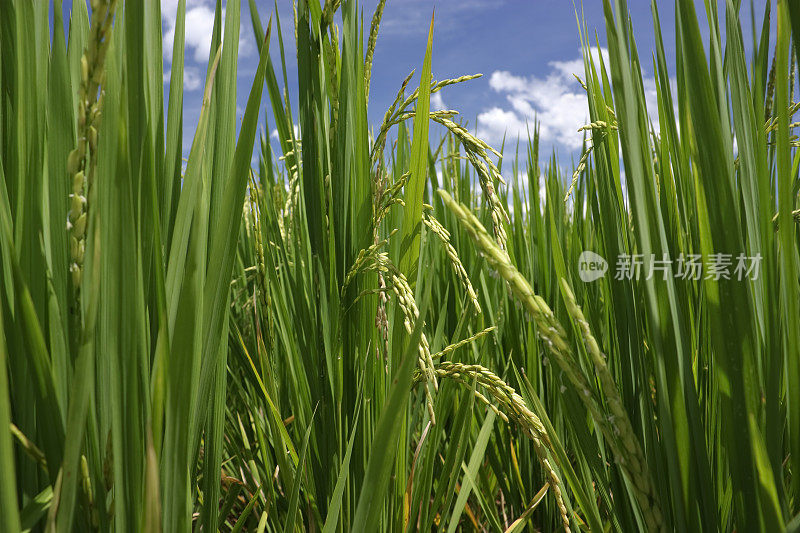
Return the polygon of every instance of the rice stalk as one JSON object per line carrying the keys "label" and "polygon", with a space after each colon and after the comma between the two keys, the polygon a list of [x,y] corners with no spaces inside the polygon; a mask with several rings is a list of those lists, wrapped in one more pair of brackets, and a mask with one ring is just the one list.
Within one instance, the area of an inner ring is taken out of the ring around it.
{"label": "rice stalk", "polygon": [[369,96],[371,76],[372,66],[375,48],[382,15],[386,4],[386,0],[379,0],[377,5],[371,22],[367,46],[367,51],[365,61],[364,73],[365,79],[364,83],[365,93],[365,100],[369,102]]}
{"label": "rice stalk", "polygon": [[98,90],[103,83],[105,58],[108,49],[117,0],[92,0],[91,31],[86,49],[80,59],[81,73],[81,81],[78,96],[78,146],[69,154],[67,169],[70,175],[71,192],[69,196],[70,202],[67,224],[70,243],[69,247],[71,263],[69,268],[74,289],[78,291],[81,285],[82,271],[86,245],[85,238],[88,222],[88,207],[87,203],[88,191],[92,184],[97,163],[97,145],[103,99],[102,91],[98,98]]}
{"label": "rice stalk", "polygon": [[[415,116],[414,111],[408,111],[408,109],[417,98],[419,93],[419,88],[415,89],[409,97],[403,98],[406,89],[415,71],[412,71],[404,80],[392,104],[387,110],[377,134],[370,153],[370,160],[374,165],[385,148],[385,143],[388,132],[392,127],[407,119]],[[432,94],[448,86],[465,82],[480,78],[483,74],[475,74],[462,76],[455,78],[432,82],[430,90]]]}
{"label": "rice stalk", "polygon": [[614,121],[610,123],[605,121],[598,120],[590,123],[578,128],[578,131],[590,131],[591,135],[586,140],[586,145],[579,160],[579,162],[572,175],[571,181],[567,191],[564,197],[565,204],[572,194],[580,175],[586,170],[589,158],[594,148],[594,132],[597,131],[602,138],[611,131],[618,129],[618,124]]}
{"label": "rice stalk", "polygon": [[[602,380],[605,403],[611,406],[611,414],[605,414],[603,406],[595,396],[591,382],[583,373],[570,345],[565,331],[545,301],[535,293],[527,281],[511,263],[507,254],[495,244],[480,222],[468,208],[457,202],[445,191],[439,190],[439,195],[447,206],[456,216],[490,266],[507,282],[511,291],[537,323],[537,331],[553,357],[566,375],[611,446],[618,464],[628,476],[634,488],[648,530],[661,530],[664,526],[663,517],[647,464],[625,410],[619,409],[619,397],[613,380]],[[598,372],[604,374],[605,365],[598,367],[599,349],[592,359]],[[596,348],[596,342],[584,332],[585,341],[589,347]],[[571,310],[574,314],[577,306],[572,304]],[[575,314],[576,318],[582,319],[582,315]]]}
{"label": "rice stalk", "polygon": [[443,362],[436,366],[436,372],[439,377],[452,379],[469,387],[474,381],[487,391],[493,399],[503,407],[503,411],[498,410],[487,398],[478,392],[473,393],[478,399],[496,412],[505,422],[509,422],[509,416],[520,427],[533,444],[535,452],[552,488],[564,530],[570,532],[570,518],[563,499],[563,485],[558,474],[553,467],[550,461],[552,450],[552,444],[545,428],[541,421],[527,406],[522,398],[516,391],[490,370],[480,365],[473,365],[449,362]]}
{"label": "rice stalk", "polygon": [[468,295],[476,313],[480,314],[481,310],[476,293],[460,259],[455,249],[450,242],[450,234],[433,215],[430,211],[423,213],[423,223],[437,236],[444,247],[453,269],[457,277]]}
{"label": "rice stalk", "polygon": [[[391,261],[387,253],[380,250],[388,244],[388,240],[383,240],[360,251],[353,265],[346,275],[342,289],[342,295],[358,274],[368,271],[372,271],[389,276],[389,286],[378,288],[379,292],[386,294],[390,288],[394,294],[403,316],[403,327],[408,335],[412,334],[419,315],[419,311],[412,291],[405,276]],[[434,389],[438,389],[438,383],[427,337],[423,331],[421,335],[418,350],[418,365],[419,369]],[[428,412],[433,423],[436,424],[432,393],[427,386],[425,390]]]}
{"label": "rice stalk", "polygon": [[491,326],[455,343],[449,345],[440,351],[432,355],[432,359],[439,359],[470,343],[483,337],[496,329],[496,326]]}

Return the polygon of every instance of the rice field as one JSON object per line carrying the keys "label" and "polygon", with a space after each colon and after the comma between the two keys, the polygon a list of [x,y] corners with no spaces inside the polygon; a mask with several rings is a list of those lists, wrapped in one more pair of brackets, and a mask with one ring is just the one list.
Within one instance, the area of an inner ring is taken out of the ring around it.
{"label": "rice field", "polygon": [[[386,0],[370,16],[356,0],[298,0],[289,41],[277,16],[249,1],[250,21],[242,20],[240,0],[218,1],[199,119],[195,130],[183,129],[186,1],[178,2],[168,93],[164,89],[161,4],[153,0],[41,1],[3,0],[0,11],[0,531],[13,532],[534,531],[800,531],[800,296],[797,60],[800,4],[787,0],[769,1],[753,20],[741,18],[741,2],[673,1],[675,30],[662,36],[658,3],[652,2],[653,36],[634,31],[625,0],[603,0],[604,20],[578,20],[574,37],[585,57],[580,80],[588,102],[582,154],[568,170],[556,154],[540,150],[540,126],[531,123],[528,137],[490,146],[456,110],[435,110],[431,97],[457,84],[468,87],[478,75],[439,80],[432,78],[435,16],[431,17],[426,51],[397,92],[381,123],[369,123],[371,75]],[[240,26],[261,42],[255,80],[237,118],[237,81]],[[647,108],[643,72],[654,72],[657,109]],[[298,83],[290,88],[285,64],[297,61]],[[656,48],[640,57],[636,42],[652,38]],[[598,42],[608,49],[607,59],[591,52]],[[674,43],[674,61],[668,62],[664,42]]]}

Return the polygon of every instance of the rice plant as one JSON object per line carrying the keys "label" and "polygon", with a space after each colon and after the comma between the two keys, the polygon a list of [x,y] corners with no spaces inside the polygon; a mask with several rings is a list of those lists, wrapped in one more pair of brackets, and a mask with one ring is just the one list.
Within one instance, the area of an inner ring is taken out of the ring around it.
{"label": "rice plant", "polygon": [[[358,1],[300,0],[294,12],[295,53],[287,52],[277,9],[265,20],[252,0],[248,4],[260,61],[240,125],[236,119],[240,1],[218,1],[199,120],[195,131],[182,131],[185,0],[178,3],[168,99],[164,100],[160,2],[108,0],[77,1],[67,15],[60,2],[0,2],[0,530],[5,531],[503,531],[800,531],[800,368],[797,123],[796,78],[800,8],[788,1],[768,2],[758,21],[740,21],[740,2],[674,1],[675,35],[662,35],[657,3],[652,3],[655,50],[642,65],[625,0],[603,0],[604,20],[581,20],[575,35],[585,57],[581,81],[588,103],[584,151],[571,170],[564,170],[556,154],[541,154],[537,124],[525,138],[490,147],[454,110],[432,111],[430,96],[455,84],[475,84],[476,73],[439,81],[432,78],[435,17],[431,18],[425,55],[399,88],[380,125],[368,123],[373,67],[385,0],[365,24]],[[642,71],[655,72],[657,109],[647,109]],[[587,250],[608,269],[587,279]],[[285,62],[297,60],[298,84],[289,90]],[[603,24],[608,61],[592,52]],[[663,40],[675,40],[675,64],[668,64]],[[193,137],[188,155],[182,151],[184,133]]]}
{"label": "rice plant", "polygon": [[[3,2],[2,13],[2,203],[3,318],[2,322],[3,426],[14,431],[3,431],[2,530],[182,531],[191,529],[198,503],[219,498],[227,342],[229,291],[268,54],[266,45],[237,138],[235,119],[238,5],[229,4],[224,30],[219,8],[201,115],[185,169],[181,161],[183,32],[176,32],[169,104],[163,105],[160,3],[97,0],[73,3],[68,38],[64,35],[61,2]],[[217,506],[206,505],[197,521],[207,530],[216,528]],[[181,1],[177,15],[183,21],[186,6]]]}

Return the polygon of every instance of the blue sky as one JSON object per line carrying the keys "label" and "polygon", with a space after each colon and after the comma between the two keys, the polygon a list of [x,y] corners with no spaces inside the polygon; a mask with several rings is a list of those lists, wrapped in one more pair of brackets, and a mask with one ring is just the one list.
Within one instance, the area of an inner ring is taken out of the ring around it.
{"label": "blue sky", "polygon": [[[571,73],[582,74],[575,7],[571,1],[495,0],[387,0],[375,56],[369,106],[369,117],[372,124],[379,124],[405,76],[422,63],[431,13],[436,11],[433,52],[433,73],[435,80],[473,73],[483,73],[483,78],[443,90],[432,105],[458,110],[465,121],[492,145],[499,146],[505,132],[511,140],[523,134],[536,117],[540,122],[543,150],[555,149],[564,163],[580,153],[581,135],[576,129],[586,121],[585,97]],[[214,0],[187,0],[185,103],[185,150],[189,147],[198,114],[213,21]],[[628,0],[640,53],[645,67],[645,89],[652,81],[652,67],[648,60],[654,45],[650,1]],[[239,103],[243,107],[252,82],[257,60],[247,1],[243,1],[240,50]],[[290,97],[296,94],[296,59],[294,55],[292,5],[291,0],[279,0],[278,5],[286,47]],[[591,33],[597,32],[602,49],[606,40],[601,0],[592,0],[578,6]],[[170,67],[172,34],[177,0],[162,0],[165,80]],[[674,63],[673,0],[658,0],[668,63]],[[378,0],[365,0],[360,2],[367,27]],[[264,23],[275,7],[272,2],[258,0],[259,11]],[[745,29],[750,27],[749,1],[741,15]],[[275,62],[280,64],[274,31],[271,51]],[[756,1],[757,18],[761,16],[765,0]],[[293,109],[298,109],[294,96]]]}

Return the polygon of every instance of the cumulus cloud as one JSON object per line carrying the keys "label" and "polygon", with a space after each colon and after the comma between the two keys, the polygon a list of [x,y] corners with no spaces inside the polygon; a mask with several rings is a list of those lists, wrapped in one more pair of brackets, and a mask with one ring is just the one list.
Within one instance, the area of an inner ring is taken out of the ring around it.
{"label": "cumulus cloud", "polygon": [[[214,4],[208,0],[187,0],[185,18],[185,54],[196,62],[203,64],[208,62],[214,23]],[[176,23],[178,0],[161,0],[162,16],[164,27],[162,48],[165,60],[171,62]],[[240,55],[245,55],[249,50],[247,43],[240,35],[239,48]],[[223,19],[226,11],[223,8]]]}
{"label": "cumulus cloud", "polygon": [[[576,131],[585,122],[587,114],[587,97],[572,73],[583,74],[583,61],[579,58],[571,61],[554,61],[549,63],[550,70],[545,77],[531,76],[519,76],[506,71],[494,71],[489,80],[490,87],[496,92],[505,96],[512,109],[504,109],[498,106],[493,107],[479,114],[478,119],[478,134],[491,142],[498,143],[505,134],[512,138],[520,137],[524,140],[537,120],[540,128],[540,138],[544,141],[562,145],[571,151],[581,146],[582,135]],[[600,48],[599,53],[607,56],[607,50]],[[593,49],[593,56],[598,54],[598,49]]]}
{"label": "cumulus cloud", "polygon": [[483,112],[478,115],[478,137],[487,141],[491,144],[496,144],[500,142],[504,135],[514,138],[526,139],[527,135],[526,131],[528,126],[533,127],[532,119],[530,124],[525,123],[528,117],[521,117],[515,111],[504,110],[499,107],[493,107],[488,110]]}
{"label": "cumulus cloud", "polygon": [[[567,61],[552,61],[545,76],[520,76],[507,71],[494,71],[489,80],[490,89],[504,96],[508,105],[488,108],[478,115],[478,135],[491,143],[498,144],[504,137],[525,139],[538,120],[541,140],[573,151],[581,148],[583,133],[577,129],[586,123],[588,116],[587,96],[574,76],[585,77],[582,57]],[[651,77],[643,79],[647,107],[657,128],[657,100],[655,80]],[[607,66],[609,61],[607,48],[591,48],[592,60],[599,69],[600,56]]]}

